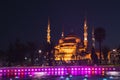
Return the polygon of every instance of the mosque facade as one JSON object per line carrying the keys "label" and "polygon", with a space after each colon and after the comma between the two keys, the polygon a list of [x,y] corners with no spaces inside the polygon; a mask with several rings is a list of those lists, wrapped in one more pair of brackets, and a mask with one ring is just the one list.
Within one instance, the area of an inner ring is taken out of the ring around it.
{"label": "mosque facade", "polygon": [[[55,60],[57,61],[62,60],[67,61],[76,60],[87,59],[91,59],[90,55],[89,53],[85,53],[87,52],[88,44],[88,31],[87,33],[88,28],[87,24],[87,20],[85,18],[84,22],[84,26],[83,27],[84,31],[83,35],[84,39],[83,40],[78,36],[73,33],[69,33],[68,35],[64,36],[64,32],[63,31],[61,37],[58,42],[58,43],[54,48],[54,52]],[[50,22],[48,19],[47,37],[47,42],[50,43],[50,37],[51,39],[50,34]]]}

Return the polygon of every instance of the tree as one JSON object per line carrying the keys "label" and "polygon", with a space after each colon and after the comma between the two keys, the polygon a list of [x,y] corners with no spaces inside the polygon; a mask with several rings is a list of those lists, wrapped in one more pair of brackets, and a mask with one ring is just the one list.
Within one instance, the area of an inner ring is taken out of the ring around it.
{"label": "tree", "polygon": [[44,54],[44,58],[45,56],[44,60],[47,64],[51,66],[54,61],[55,57],[54,56],[54,51],[53,53],[54,49],[54,43],[50,42],[52,43],[45,43],[43,48]]}
{"label": "tree", "polygon": [[91,57],[93,64],[98,64],[98,56],[96,54],[94,47],[92,47],[91,52]]}
{"label": "tree", "polygon": [[12,43],[10,43],[8,47],[7,53],[5,54],[7,54],[7,58],[8,66],[11,66],[12,63],[16,61],[15,60],[14,56],[15,58],[14,53],[14,47]]}
{"label": "tree", "polygon": [[11,44],[13,43],[10,43],[8,49],[7,53],[8,57],[7,56],[8,65],[11,66],[11,64],[18,65],[19,65],[23,64],[24,60],[24,58],[26,51],[26,45],[20,42],[21,41],[17,39],[15,43]]}
{"label": "tree", "polygon": [[101,58],[102,60],[101,53],[101,45],[103,41],[104,40],[106,35],[105,30],[104,28],[100,27],[99,27],[95,29],[95,39],[99,44],[100,57],[100,65],[101,63]]}
{"label": "tree", "polygon": [[30,54],[31,61],[31,65],[34,65],[34,58],[37,47],[35,43],[33,42],[27,42],[27,52],[31,53]]}
{"label": "tree", "polygon": [[0,50],[0,66],[4,66],[6,59],[6,53],[2,50]]}
{"label": "tree", "polygon": [[105,64],[107,64],[108,57],[108,53],[110,50],[111,49],[107,46],[104,46],[102,49],[103,55],[104,61],[105,59]]}
{"label": "tree", "polygon": [[120,44],[117,49],[117,51],[119,51],[120,53]]}

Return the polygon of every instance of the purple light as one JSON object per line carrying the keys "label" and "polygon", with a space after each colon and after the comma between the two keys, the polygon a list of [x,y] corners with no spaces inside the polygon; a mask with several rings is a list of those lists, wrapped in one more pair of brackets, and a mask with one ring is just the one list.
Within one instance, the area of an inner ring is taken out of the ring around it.
{"label": "purple light", "polygon": [[84,68],[80,69],[83,70],[84,70]]}
{"label": "purple light", "polygon": [[3,70],[0,70],[0,72],[3,72]]}
{"label": "purple light", "polygon": [[101,69],[104,70],[104,68]]}
{"label": "purple light", "polygon": [[17,72],[16,68],[14,71],[15,72]]}
{"label": "purple light", "polygon": [[64,73],[64,71],[61,71],[61,75],[65,74]]}
{"label": "purple light", "polygon": [[67,70],[67,68],[64,69]]}
{"label": "purple light", "polygon": [[88,68],[89,71],[92,69]]}
{"label": "purple light", "polygon": [[95,71],[95,74],[97,74],[97,71]]}
{"label": "purple light", "polygon": [[45,70],[46,71],[47,71],[46,67]]}
{"label": "purple light", "polygon": [[80,68],[77,69],[80,70]]}
{"label": "purple light", "polygon": [[0,78],[2,76],[1,72],[0,74]]}
{"label": "purple light", "polygon": [[108,69],[111,70],[111,68]]}
{"label": "purple light", "polygon": [[20,75],[20,73],[17,74]]}
{"label": "purple light", "polygon": [[74,70],[74,68],[71,68],[71,70]]}
{"label": "purple light", "polygon": [[51,69],[54,70],[54,68]]}
{"label": "purple light", "polygon": [[77,70],[77,68],[74,69]]}
{"label": "purple light", "polygon": [[37,69],[34,70],[37,71]]}
{"label": "purple light", "polygon": [[61,68],[61,70],[64,70],[64,68]]}
{"label": "purple light", "polygon": [[17,75],[17,73],[14,73],[14,75]]}
{"label": "purple light", "polygon": [[54,72],[51,72],[51,75],[54,75]]}
{"label": "purple light", "polygon": [[23,73],[26,75],[27,75],[27,72]]}
{"label": "purple light", "polygon": [[112,69],[115,70],[115,68]]}
{"label": "purple light", "polygon": [[20,72],[20,69],[18,69],[18,72]]}
{"label": "purple light", "polygon": [[91,74],[90,70],[89,72],[88,70],[88,74]]}
{"label": "purple light", "polygon": [[55,68],[55,71],[57,71],[57,68]]}
{"label": "purple light", "polygon": [[97,70],[97,68],[94,69]]}
{"label": "purple light", "polygon": [[57,69],[60,71],[60,68]]}
{"label": "purple light", "polygon": [[34,71],[34,69],[31,70]]}
{"label": "purple light", "polygon": [[50,68],[47,69],[50,71]]}
{"label": "purple light", "polygon": [[38,69],[38,71],[41,71],[41,69]]}
{"label": "purple light", "polygon": [[97,74],[101,75],[105,73],[103,72],[110,71],[114,71],[117,69],[115,68],[119,68],[117,70],[120,68],[116,67],[96,67],[98,66],[94,67],[91,67],[87,66],[89,67],[84,66],[86,67],[82,66],[68,66],[64,67],[66,66],[48,67],[49,66],[45,67],[24,67],[26,68],[22,67],[16,68],[17,67],[13,68],[15,67],[10,68],[6,68],[2,69],[1,67],[0,72],[1,74],[5,74],[6,76],[6,74],[15,75],[24,75],[28,74],[29,75],[35,72],[45,72],[49,75],[66,75],[66,73],[68,73],[74,75],[80,75],[87,74],[91,75],[92,74],[96,75]]}
{"label": "purple light", "polygon": [[6,70],[3,71],[6,73]]}
{"label": "purple light", "polygon": [[101,68],[98,69],[101,70]]}
{"label": "purple light", "polygon": [[58,75],[60,75],[60,73],[62,72],[58,71]]}
{"label": "purple light", "polygon": [[81,75],[85,74],[83,73],[85,72],[81,71]]}
{"label": "purple light", "polygon": [[27,69],[24,70],[27,71]]}
{"label": "purple light", "polygon": [[30,75],[30,72],[28,72],[28,75]]}
{"label": "purple light", "polygon": [[9,72],[9,70],[6,71]]}
{"label": "purple light", "polygon": [[55,72],[55,75],[57,75],[57,72]]}
{"label": "purple light", "polygon": [[21,69],[22,73],[24,70],[25,69]]}
{"label": "purple light", "polygon": [[104,69],[107,70],[108,70],[108,68]]}

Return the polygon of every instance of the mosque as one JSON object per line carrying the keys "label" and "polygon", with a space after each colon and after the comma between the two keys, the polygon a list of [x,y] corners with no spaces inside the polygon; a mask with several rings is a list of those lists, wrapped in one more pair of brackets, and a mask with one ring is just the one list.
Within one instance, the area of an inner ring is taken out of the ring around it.
{"label": "mosque", "polygon": [[[81,38],[73,33],[69,33],[68,35],[64,36],[64,32],[62,31],[61,37],[58,42],[58,43],[54,48],[54,52],[55,60],[57,61],[62,60],[67,61],[76,60],[80,60],[87,59],[91,60],[90,53],[86,53],[88,48],[88,35],[87,28],[88,30],[87,21],[85,18],[84,23],[84,27],[83,25],[84,32],[83,34],[84,40],[81,40]],[[47,35],[47,41],[50,45],[51,41],[49,40],[51,39],[50,32],[51,32],[50,27],[50,20],[48,19]],[[95,45],[94,30],[92,32],[92,37],[93,45],[92,43],[93,47]]]}

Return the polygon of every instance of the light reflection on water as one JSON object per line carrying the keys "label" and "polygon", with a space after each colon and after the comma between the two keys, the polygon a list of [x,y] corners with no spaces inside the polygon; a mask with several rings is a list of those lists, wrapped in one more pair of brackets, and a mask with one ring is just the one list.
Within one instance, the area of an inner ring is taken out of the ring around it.
{"label": "light reflection on water", "polygon": [[40,77],[36,77],[32,75],[22,75],[16,76],[18,75],[14,76],[16,75],[5,75],[5,74],[1,76],[0,79],[1,80],[120,80],[120,78],[114,79],[112,78],[114,77],[107,77],[99,75],[95,76],[84,75],[80,76],[64,75],[66,76],[48,76]]}

